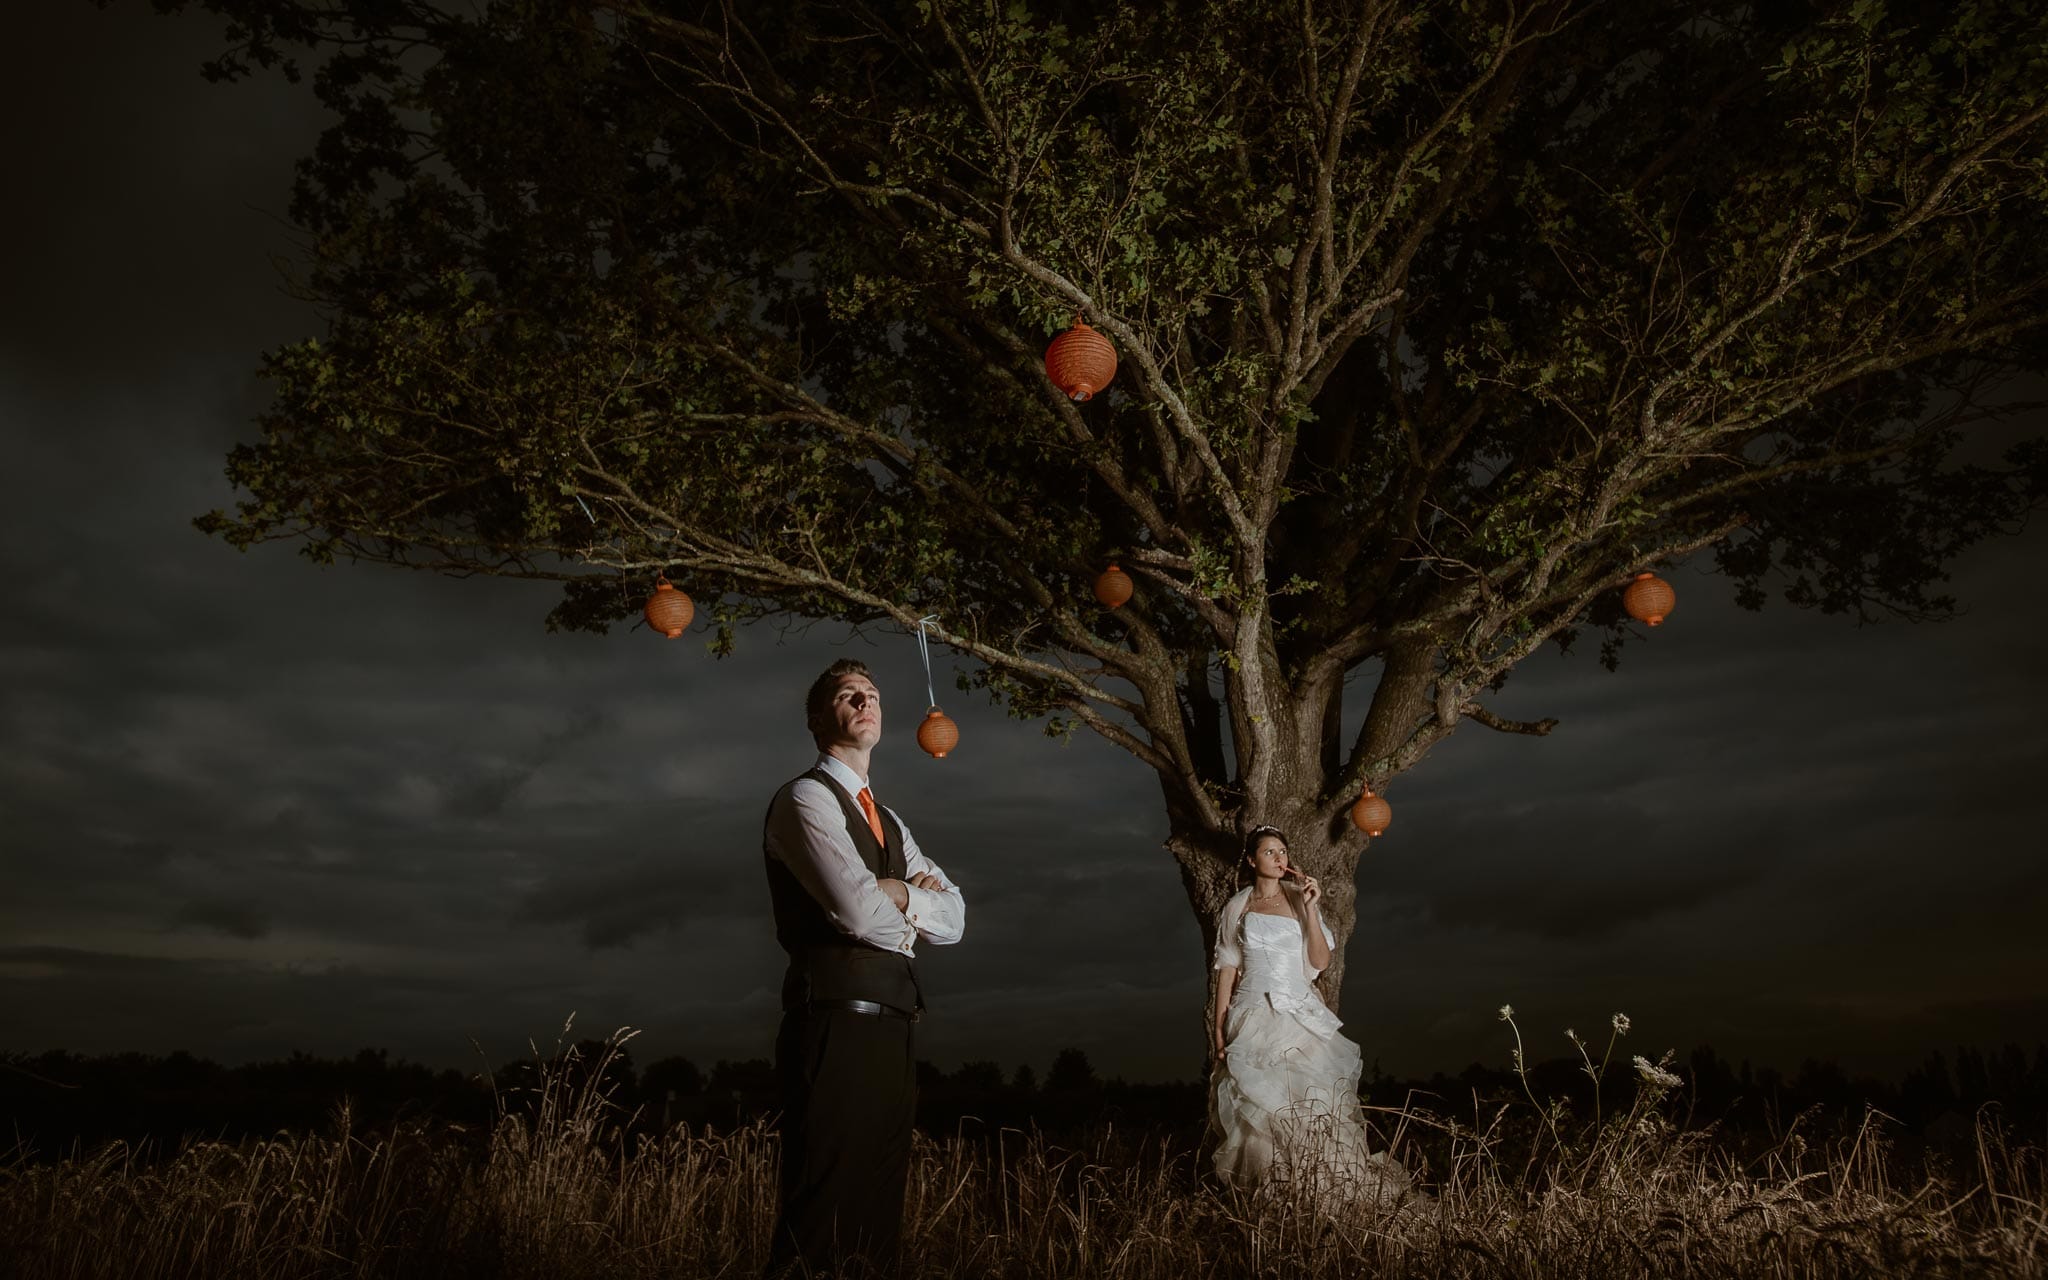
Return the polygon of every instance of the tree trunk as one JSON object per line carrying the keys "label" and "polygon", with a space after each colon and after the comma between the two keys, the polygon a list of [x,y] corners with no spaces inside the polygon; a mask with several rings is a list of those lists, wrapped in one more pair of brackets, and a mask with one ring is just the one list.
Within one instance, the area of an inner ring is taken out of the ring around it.
{"label": "tree trunk", "polygon": [[[1250,880],[1240,832],[1260,822],[1280,827],[1288,839],[1291,863],[1322,884],[1321,912],[1334,937],[1331,959],[1315,985],[1332,1010],[1339,1007],[1345,966],[1344,951],[1357,922],[1357,869],[1367,841],[1342,812],[1328,819],[1336,775],[1327,760],[1339,715],[1334,705],[1296,705],[1276,714],[1272,706],[1238,706],[1242,687],[1231,685],[1232,715],[1240,725],[1257,715],[1289,725],[1312,725],[1312,732],[1275,734],[1272,740],[1279,756],[1268,761],[1266,794],[1247,796],[1239,807],[1222,813],[1222,830],[1203,825],[1166,778],[1170,834],[1166,844],[1181,869],[1183,885],[1200,930],[1203,966],[1211,973],[1200,1032],[1206,1049],[1215,1014],[1216,984],[1212,964],[1220,913],[1227,900]],[[1390,774],[1376,763],[1394,758],[1434,716],[1437,648],[1433,641],[1419,639],[1389,651],[1360,735],[1368,781],[1383,784]],[[1267,682],[1268,696],[1291,692],[1276,678]]]}

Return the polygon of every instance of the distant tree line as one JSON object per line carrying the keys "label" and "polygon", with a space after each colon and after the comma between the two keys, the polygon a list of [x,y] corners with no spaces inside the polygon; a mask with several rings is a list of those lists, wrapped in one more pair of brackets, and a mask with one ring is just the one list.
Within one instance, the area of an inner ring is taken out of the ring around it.
{"label": "distant tree line", "polygon": [[[629,1052],[586,1040],[547,1059],[521,1058],[486,1072],[431,1068],[370,1049],[336,1060],[298,1054],[230,1067],[183,1052],[161,1055],[0,1054],[0,1123],[16,1156],[55,1157],[114,1140],[175,1145],[192,1138],[232,1139],[332,1127],[344,1107],[356,1131],[424,1127],[481,1136],[500,1112],[534,1106],[543,1076],[604,1092],[627,1131],[660,1131],[679,1124],[724,1129],[768,1117],[781,1105],[775,1073],[767,1059],[718,1060],[706,1071],[686,1057],[670,1056],[636,1067]],[[1897,1082],[1850,1074],[1834,1063],[1808,1059],[1792,1072],[1729,1062],[1705,1046],[1675,1064],[1693,1123],[1714,1123],[1729,1133],[1776,1137],[1797,1126],[1826,1135],[1854,1129],[1874,1110],[1889,1119],[1888,1131],[1911,1148],[1965,1147],[1979,1118],[2033,1140],[2048,1132],[2048,1043],[2028,1052],[2010,1043],[1995,1051],[1966,1048],[1931,1055]],[[949,1072],[921,1060],[919,1122],[926,1132],[978,1134],[1033,1128],[1059,1136],[1108,1125],[1192,1142],[1203,1132],[1205,1110],[1203,1082],[1137,1083],[1099,1077],[1082,1049],[1060,1049],[1042,1077],[1030,1063],[1008,1070],[988,1059],[965,1062]],[[1406,1104],[1480,1123],[1500,1108],[1528,1100],[1523,1081],[1510,1070],[1474,1064],[1458,1074],[1399,1080],[1373,1065],[1360,1089],[1369,1106],[1399,1108]],[[1594,1087],[1577,1060],[1555,1059],[1528,1068],[1528,1091],[1588,1109]],[[1636,1076],[1625,1058],[1609,1067],[1600,1088],[1609,1112],[1628,1107]]]}

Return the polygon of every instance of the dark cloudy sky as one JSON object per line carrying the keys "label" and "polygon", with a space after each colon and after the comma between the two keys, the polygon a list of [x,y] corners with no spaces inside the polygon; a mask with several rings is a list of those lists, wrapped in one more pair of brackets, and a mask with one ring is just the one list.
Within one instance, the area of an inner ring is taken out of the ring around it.
{"label": "dark cloudy sky", "polygon": [[[15,66],[0,87],[9,136],[0,225],[0,584],[0,1050],[189,1050],[230,1060],[377,1045],[438,1064],[508,1057],[576,1013],[579,1031],[643,1027],[637,1057],[768,1055],[778,974],[759,860],[759,818],[772,789],[811,758],[797,703],[811,673],[846,651],[875,664],[894,712],[875,784],[970,895],[966,942],[929,954],[928,1057],[1045,1063],[1064,1044],[1084,1047],[1102,1072],[1171,1079],[1197,1063],[1206,960],[1168,855],[1158,793],[1141,765],[1085,734],[1066,747],[951,694],[965,740],[955,758],[929,762],[910,740],[922,695],[914,643],[898,635],[743,633],[739,656],[715,663],[696,640],[546,635],[550,586],[311,566],[282,547],[242,555],[191,530],[192,515],[230,501],[220,462],[262,403],[258,353],[318,327],[277,285],[290,166],[318,124],[302,96],[275,81],[208,87],[195,67],[216,46],[207,24],[47,0],[13,16]],[[1627,1010],[1639,1051],[1698,1045],[1789,1067],[1808,1055],[1893,1071],[1938,1046],[2040,1039],[2048,1010],[2044,668],[2048,531],[2039,525],[1956,566],[1966,617],[1943,626],[1865,628],[1788,609],[1736,611],[1719,579],[1681,567],[1677,615],[1609,676],[1588,652],[1531,660],[1496,703],[1504,715],[1563,719],[1550,739],[1506,738],[1469,725],[1391,790],[1396,822],[1366,859],[1342,1012],[1369,1057],[1397,1075],[1508,1057],[1496,1007],[1513,1002],[1539,1055]]]}

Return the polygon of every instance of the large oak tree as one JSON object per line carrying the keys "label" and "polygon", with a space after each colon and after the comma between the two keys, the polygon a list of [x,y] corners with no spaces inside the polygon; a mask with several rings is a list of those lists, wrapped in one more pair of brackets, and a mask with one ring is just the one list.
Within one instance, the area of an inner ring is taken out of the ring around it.
{"label": "large oak tree", "polygon": [[[228,469],[246,499],[199,522],[237,545],[297,538],[314,557],[564,580],[552,625],[597,628],[634,615],[660,571],[709,604],[721,649],[744,622],[781,615],[912,626],[922,615],[1013,713],[1105,736],[1156,774],[1189,901],[1208,939],[1248,823],[1280,823],[1346,937],[1363,837],[1345,818],[1362,784],[1383,788],[1462,723],[1542,734],[1488,711],[1487,697],[1536,648],[1596,630],[1609,666],[1628,633],[1617,591],[1633,572],[1705,553],[1753,608],[1773,583],[1794,603],[1863,617],[1943,615],[1942,568],[1961,547],[2021,520],[2048,486],[2040,440],[2003,456],[1971,449],[2014,372],[2039,368],[2048,303],[2048,7],[2020,0],[1686,3],[1675,0],[1150,0],[1083,4],[982,0],[500,0],[446,9],[417,0],[197,0],[230,22],[216,76],[309,69],[334,122],[301,167],[292,212],[307,241],[300,286],[325,309],[327,333],[267,357],[276,400]],[[1048,383],[1042,350],[1077,315],[1114,339],[1123,367],[1108,394],[1077,404]],[[1137,598],[1114,613],[1094,603],[1090,584],[1112,558],[1138,578]]]}

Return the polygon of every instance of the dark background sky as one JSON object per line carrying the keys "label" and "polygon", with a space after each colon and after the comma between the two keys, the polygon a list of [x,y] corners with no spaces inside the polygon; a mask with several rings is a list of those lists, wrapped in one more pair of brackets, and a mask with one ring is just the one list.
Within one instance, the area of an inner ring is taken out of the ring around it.
{"label": "dark background sky", "polygon": [[[914,642],[898,634],[743,632],[739,656],[715,663],[697,640],[546,635],[551,586],[311,566],[283,547],[242,555],[190,529],[192,515],[230,501],[221,459],[263,403],[258,353],[318,328],[278,286],[290,168],[319,123],[304,95],[275,81],[208,87],[195,68],[217,45],[210,25],[46,0],[13,15],[14,68],[0,84],[9,189],[0,211],[0,426],[6,475],[0,534],[0,1050],[189,1050],[230,1060],[376,1046],[438,1064],[510,1057],[575,1013],[579,1032],[641,1027],[637,1058],[767,1056],[779,973],[759,861],[759,818],[773,787],[809,763],[799,703],[808,676],[846,651],[876,665],[893,712],[875,783],[970,896],[968,939],[925,960],[936,1009],[920,1047],[943,1067],[977,1056],[1044,1067],[1058,1047],[1082,1046],[1105,1075],[1187,1077],[1198,1063],[1206,958],[1168,856],[1159,794],[1142,765],[1084,733],[1066,747],[944,688],[965,742],[946,762],[928,761],[911,741],[922,693]],[[1937,1047],[2042,1039],[2048,1007],[2044,673],[2048,532],[2040,524],[1955,566],[1967,616],[1947,625],[1862,627],[1785,608],[1744,614],[1703,567],[1676,570],[1677,614],[1608,675],[1592,651],[1536,657],[1495,702],[1504,715],[1563,719],[1550,739],[1506,738],[1470,724],[1390,790],[1396,821],[1366,859],[1342,1012],[1369,1059],[1396,1075],[1508,1058],[1496,1007],[1512,1001],[1538,1056],[1627,1010],[1637,1052],[1710,1042],[1727,1055],[1790,1067],[1809,1055],[1890,1073]]]}

